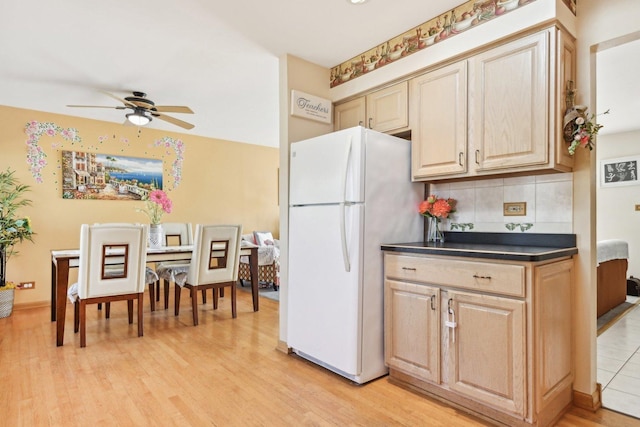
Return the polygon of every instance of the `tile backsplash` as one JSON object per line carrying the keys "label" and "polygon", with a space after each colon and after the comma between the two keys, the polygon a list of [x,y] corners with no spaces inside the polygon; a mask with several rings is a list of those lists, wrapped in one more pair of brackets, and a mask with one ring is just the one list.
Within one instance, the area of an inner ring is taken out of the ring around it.
{"label": "tile backsplash", "polygon": [[[451,230],[453,225],[455,231],[490,232],[573,233],[572,218],[573,218],[572,205],[573,173],[559,173],[555,174],[447,183],[430,184],[430,193],[442,197],[450,197],[457,200],[457,209],[444,224],[445,230]],[[526,202],[526,214],[521,216],[504,216],[504,203],[521,203]]]}

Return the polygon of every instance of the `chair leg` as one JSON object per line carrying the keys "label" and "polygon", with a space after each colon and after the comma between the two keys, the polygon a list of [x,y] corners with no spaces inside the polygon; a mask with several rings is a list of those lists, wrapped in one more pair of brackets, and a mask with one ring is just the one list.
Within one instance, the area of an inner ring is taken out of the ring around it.
{"label": "chair leg", "polygon": [[191,289],[191,299],[192,303],[193,319],[194,326],[198,326],[198,314],[197,293],[197,286],[193,286]]}
{"label": "chair leg", "polygon": [[231,294],[232,314],[232,318],[236,318],[237,317],[236,298],[236,289],[235,282],[231,282]]}
{"label": "chair leg", "polygon": [[77,333],[79,330],[79,302],[76,298],[76,300],[74,303],[74,333]]}
{"label": "chair leg", "polygon": [[[150,283],[149,285],[150,305],[150,309],[152,312],[155,311],[156,306],[155,308],[156,298],[155,293],[156,287],[156,283]],[[159,298],[159,288],[157,291]]]}
{"label": "chair leg", "polygon": [[133,322],[133,301],[134,300],[130,299],[128,301],[127,299],[128,312],[128,316],[129,324],[132,324]]}
{"label": "chair leg", "polygon": [[218,289],[214,288],[213,289],[213,308],[215,311],[218,307],[218,302],[219,294]]}
{"label": "chair leg", "polygon": [[174,285],[175,289],[174,306],[174,311],[175,317],[179,315],[180,300],[181,292],[181,288],[178,284]]}
{"label": "chair leg", "polygon": [[105,318],[109,319],[110,317],[110,302],[106,302],[108,303],[105,303]]}
{"label": "chair leg", "polygon": [[159,301],[160,299],[160,280],[159,280],[155,282],[156,288],[156,301]]}
{"label": "chair leg", "polygon": [[82,348],[86,347],[86,306],[85,302],[81,300],[79,309],[80,337],[80,347]]}
{"label": "chair leg", "polygon": [[143,306],[144,292],[142,292],[138,294],[138,300],[137,302],[138,312],[137,320],[138,324],[138,335],[139,337],[143,336]]}
{"label": "chair leg", "polygon": [[219,288],[219,295],[222,299],[224,296],[224,286],[223,288]]}
{"label": "chair leg", "polygon": [[[165,310],[168,309],[169,299],[169,294],[168,296],[170,282],[166,280],[164,280],[164,306]],[[174,286],[178,286],[176,285],[174,284]]]}
{"label": "chair leg", "polygon": [[203,289],[202,292],[202,303],[205,304],[206,304],[207,300],[206,293],[206,289]]}

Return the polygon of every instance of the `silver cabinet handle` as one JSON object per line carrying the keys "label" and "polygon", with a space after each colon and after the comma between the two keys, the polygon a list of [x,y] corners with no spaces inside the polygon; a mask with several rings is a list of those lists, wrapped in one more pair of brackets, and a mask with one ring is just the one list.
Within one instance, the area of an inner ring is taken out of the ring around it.
{"label": "silver cabinet handle", "polygon": [[480,154],[479,150],[476,150],[475,153],[475,160],[476,164],[480,165],[479,158],[479,154]]}
{"label": "silver cabinet handle", "polygon": [[462,166],[463,166],[462,160],[463,158],[463,154],[465,153],[461,152],[459,154],[459,165]]}
{"label": "silver cabinet handle", "polygon": [[373,129],[372,124],[372,118],[369,118],[368,122],[369,124],[369,129]]}
{"label": "silver cabinet handle", "polygon": [[416,268],[404,267],[402,267],[403,270],[410,271],[417,271]]}
{"label": "silver cabinet handle", "polygon": [[492,277],[490,276],[483,276],[475,274],[474,273],[473,278],[478,279],[484,279],[491,280]]}
{"label": "silver cabinet handle", "polygon": [[362,126],[363,125],[363,121],[359,121],[359,126]]}
{"label": "silver cabinet handle", "polygon": [[430,302],[432,311],[436,311],[435,303],[436,295],[432,295],[430,298]]}

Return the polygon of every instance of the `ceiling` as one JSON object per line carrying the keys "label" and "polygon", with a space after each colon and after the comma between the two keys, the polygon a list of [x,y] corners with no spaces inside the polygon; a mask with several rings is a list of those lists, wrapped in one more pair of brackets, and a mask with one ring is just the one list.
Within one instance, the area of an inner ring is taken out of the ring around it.
{"label": "ceiling", "polygon": [[124,121],[124,110],[68,108],[68,104],[115,106],[120,104],[100,91],[106,91],[121,97],[128,96],[133,91],[143,91],[158,105],[188,105],[194,110],[194,115],[170,114],[176,118],[196,124],[189,132],[157,119],[148,126],[158,129],[181,132],[214,138],[275,147],[279,145],[278,100],[278,56],[288,53],[329,68],[461,4],[465,0],[372,0],[362,5],[352,5],[345,0],[186,0],[124,1],[59,0],[50,2],[36,0],[7,1],[0,2],[0,105],[43,111],[120,123]]}

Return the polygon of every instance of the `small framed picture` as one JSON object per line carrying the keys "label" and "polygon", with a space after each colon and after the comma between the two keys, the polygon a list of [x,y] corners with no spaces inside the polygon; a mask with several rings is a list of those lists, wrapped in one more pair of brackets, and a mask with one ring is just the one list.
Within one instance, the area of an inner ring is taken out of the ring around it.
{"label": "small framed picture", "polygon": [[635,156],[631,157],[619,158],[601,160],[599,170],[599,181],[601,187],[608,187],[630,185],[638,185],[640,182],[638,176],[638,165],[640,161],[640,156]]}

